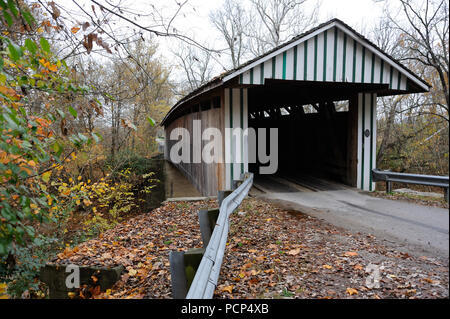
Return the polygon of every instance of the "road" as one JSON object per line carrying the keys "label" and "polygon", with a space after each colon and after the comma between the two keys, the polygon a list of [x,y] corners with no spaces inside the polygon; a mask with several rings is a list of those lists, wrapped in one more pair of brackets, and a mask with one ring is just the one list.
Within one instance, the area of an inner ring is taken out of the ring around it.
{"label": "road", "polygon": [[[295,209],[307,214],[323,219],[332,224],[357,232],[366,232],[382,238],[404,248],[407,251],[416,255],[427,253],[438,256],[448,258],[449,254],[449,213],[447,209],[418,205],[403,201],[373,197],[364,192],[345,186],[323,188],[319,191],[302,191],[301,187],[278,178],[271,183],[269,178],[261,181],[256,180],[254,185],[264,192],[258,195],[262,197],[279,204],[285,208]],[[280,188],[278,184],[284,184]]]}

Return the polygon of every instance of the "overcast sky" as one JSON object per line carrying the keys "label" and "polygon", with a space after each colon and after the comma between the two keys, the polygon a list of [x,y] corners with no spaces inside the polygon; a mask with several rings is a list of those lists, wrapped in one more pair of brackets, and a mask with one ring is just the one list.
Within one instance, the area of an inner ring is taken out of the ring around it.
{"label": "overcast sky", "polygon": [[[321,4],[319,14],[319,22],[324,22],[334,18],[339,18],[357,30],[360,30],[362,25],[371,25],[375,24],[378,18],[382,15],[383,1],[365,0],[320,0]],[[177,25],[186,29],[196,31],[196,36],[200,39],[202,38],[207,39],[212,36],[215,36],[208,18],[209,12],[220,7],[224,1],[222,0],[189,0],[189,5],[185,7],[186,16],[181,16],[177,17]],[[319,1],[315,0],[307,0],[305,4],[306,8],[311,8]],[[168,4],[172,0],[167,0]]]}
{"label": "overcast sky", "polygon": [[[305,4],[305,9],[311,9],[320,1],[321,3],[319,14],[319,23],[325,22],[333,18],[338,18],[348,24],[356,30],[362,32],[364,25],[368,30],[375,24],[382,14],[384,1],[365,0],[307,0]],[[179,15],[173,25],[185,34],[192,36],[198,41],[202,43],[206,43],[215,48],[223,48],[224,46],[219,39],[219,35],[212,26],[209,20],[209,13],[213,10],[221,7],[225,0],[189,0],[187,5],[183,9],[183,14]],[[175,48],[180,42],[169,40],[160,40],[161,47],[165,52],[167,48]],[[175,4],[175,0],[166,0],[167,12],[170,12],[171,4]],[[217,73],[222,72],[219,67]],[[164,55],[168,57],[171,55]]]}
{"label": "overcast sky", "polygon": [[[334,18],[339,18],[359,32],[365,33],[364,28],[371,29],[382,15],[383,7],[385,1],[375,0],[307,0],[304,5],[306,10],[312,9],[319,1],[321,2],[319,13],[319,24]],[[219,33],[213,27],[209,18],[210,12],[221,7],[225,0],[188,0],[170,26],[177,28],[179,33],[186,35],[207,46],[216,49],[225,48],[225,44],[221,42]],[[151,26],[150,14],[155,11],[152,4],[164,18],[169,19],[178,8],[177,2],[182,2],[182,0],[117,0],[112,3],[121,3],[121,7],[143,15],[135,18],[138,23],[144,26]],[[170,51],[176,50],[181,41],[170,38],[159,37],[157,39],[160,48],[159,52],[169,65],[176,65],[176,60]],[[226,55],[216,58],[214,76],[224,70],[219,64],[226,64]],[[68,8],[73,9],[72,16],[75,20],[80,9],[75,6],[72,1],[57,1]],[[92,3],[90,0],[75,0],[90,12]],[[103,0],[96,0],[100,3],[105,3],[105,7],[112,7]],[[119,23],[131,28],[130,24],[120,21]],[[123,12],[124,16],[133,16],[124,12]],[[249,1],[242,0],[243,5]],[[173,72],[176,77],[177,72]]]}

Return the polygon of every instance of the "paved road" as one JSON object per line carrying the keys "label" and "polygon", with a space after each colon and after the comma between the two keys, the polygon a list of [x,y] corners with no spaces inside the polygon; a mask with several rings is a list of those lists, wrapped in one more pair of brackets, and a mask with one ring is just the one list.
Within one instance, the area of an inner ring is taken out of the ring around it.
{"label": "paved road", "polygon": [[325,220],[338,226],[354,231],[366,232],[403,246],[408,251],[415,254],[426,252],[448,258],[449,254],[449,210],[440,208],[429,207],[406,202],[373,197],[353,188],[344,187],[336,190],[310,192],[292,191],[286,192],[282,190],[278,193],[276,188],[259,195],[290,208],[297,209],[303,212]]}

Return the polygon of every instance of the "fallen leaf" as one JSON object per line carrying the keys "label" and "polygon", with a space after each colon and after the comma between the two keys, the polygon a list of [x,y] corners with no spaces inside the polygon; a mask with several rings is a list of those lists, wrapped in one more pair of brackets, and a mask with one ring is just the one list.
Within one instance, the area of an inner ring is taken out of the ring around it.
{"label": "fallen leaf", "polygon": [[347,251],[349,252],[345,252],[344,255],[348,257],[357,256],[358,254],[357,252],[351,251]]}
{"label": "fallen leaf", "polygon": [[292,255],[296,255],[300,253],[300,248],[296,248],[298,249],[294,249],[287,252],[287,254]]}
{"label": "fallen leaf", "polygon": [[128,268],[128,272],[130,276],[134,276],[138,273],[137,272],[136,270],[132,268]]}
{"label": "fallen leaf", "polygon": [[354,269],[357,270],[363,270],[364,268],[362,265],[358,264],[354,266]]}
{"label": "fallen leaf", "polygon": [[358,294],[358,291],[356,289],[352,288],[348,288],[346,289],[346,293],[348,293],[350,295]]}
{"label": "fallen leaf", "polygon": [[230,286],[226,286],[222,288],[222,291],[225,291],[230,293],[231,295],[234,286],[232,285],[228,285]]}

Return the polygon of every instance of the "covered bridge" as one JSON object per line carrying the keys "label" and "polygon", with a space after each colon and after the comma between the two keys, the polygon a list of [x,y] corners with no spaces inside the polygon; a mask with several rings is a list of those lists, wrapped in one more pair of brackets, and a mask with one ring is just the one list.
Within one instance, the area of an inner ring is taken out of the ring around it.
{"label": "covered bridge", "polygon": [[[311,175],[328,178],[347,185],[370,191],[375,188],[370,173],[376,162],[376,98],[380,96],[425,92],[431,87],[427,83],[340,20],[333,19],[248,62],[213,79],[177,102],[165,117],[162,123],[166,131],[165,157],[170,161],[170,148],[178,141],[170,140],[170,131],[185,128],[191,134],[190,161],[175,164],[197,188],[203,195],[216,195],[218,190],[232,189],[232,180],[240,179],[241,174],[250,171],[258,174],[260,166],[268,165],[258,162],[249,164],[249,149],[256,148],[255,142],[244,135],[239,139],[233,139],[230,133],[226,134],[226,128],[264,128],[278,128],[278,169],[275,174],[295,175],[305,172]],[[201,130],[212,126],[222,131],[222,140],[216,146],[221,148],[221,161],[210,163],[192,163],[192,157],[202,149],[209,141],[203,140],[198,151],[192,140],[198,138],[193,131],[194,120],[201,120]],[[231,161],[226,160],[227,155],[231,157]]]}

